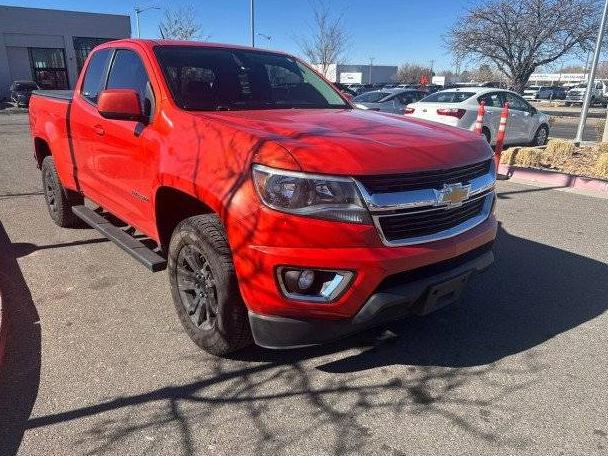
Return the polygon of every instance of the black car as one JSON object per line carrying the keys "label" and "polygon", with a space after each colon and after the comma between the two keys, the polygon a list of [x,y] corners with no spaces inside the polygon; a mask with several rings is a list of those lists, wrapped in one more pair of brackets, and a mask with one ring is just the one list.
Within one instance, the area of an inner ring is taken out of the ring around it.
{"label": "black car", "polygon": [[32,91],[39,89],[38,85],[33,81],[14,81],[10,87],[10,100],[18,107],[28,107]]}
{"label": "black car", "polygon": [[556,99],[559,100],[565,100],[567,91],[564,87],[560,87],[554,86],[556,87],[541,87],[538,92],[536,97],[537,99],[552,100]]}

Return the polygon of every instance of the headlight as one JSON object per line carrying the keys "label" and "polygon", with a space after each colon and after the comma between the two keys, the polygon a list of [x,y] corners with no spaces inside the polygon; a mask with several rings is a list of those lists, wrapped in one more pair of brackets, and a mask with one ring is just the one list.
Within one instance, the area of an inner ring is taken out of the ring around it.
{"label": "headlight", "polygon": [[361,198],[353,180],[349,178],[317,175],[275,169],[261,165],[254,165],[252,172],[256,189],[263,203],[273,209],[292,214],[344,222],[367,224],[371,224],[371,219],[367,209]]}

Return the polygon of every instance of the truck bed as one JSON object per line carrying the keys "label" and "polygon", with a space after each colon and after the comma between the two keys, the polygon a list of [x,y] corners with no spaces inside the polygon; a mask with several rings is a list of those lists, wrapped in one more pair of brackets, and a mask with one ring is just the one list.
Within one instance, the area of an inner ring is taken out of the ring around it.
{"label": "truck bed", "polygon": [[73,90],[36,90],[32,92],[32,96],[33,95],[61,100],[70,101],[72,100],[74,92]]}

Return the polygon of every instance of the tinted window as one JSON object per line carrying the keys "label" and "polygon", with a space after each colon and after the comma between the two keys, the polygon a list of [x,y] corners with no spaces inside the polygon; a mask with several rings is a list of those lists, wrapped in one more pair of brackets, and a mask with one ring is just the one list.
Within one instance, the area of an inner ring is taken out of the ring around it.
{"label": "tinted window", "polygon": [[423,92],[413,91],[411,92],[407,92],[397,95],[397,97],[400,102],[400,103],[405,105],[419,101],[423,96]]}
{"label": "tinted window", "polygon": [[530,106],[523,99],[516,95],[508,92],[504,92],[503,94],[505,101],[509,102],[509,108],[512,109],[522,111],[530,111]]}
{"label": "tinted window", "polygon": [[158,46],[155,51],[168,85],[175,101],[182,109],[197,110],[277,109],[294,108],[343,108],[347,106],[336,90],[325,82],[313,71],[289,56],[263,52],[236,49],[208,48],[189,46]]}
{"label": "tinted window", "polygon": [[371,92],[367,92],[357,96],[357,97],[353,98],[353,102],[368,102],[370,103],[377,102],[391,94],[388,92],[379,92],[373,91]]}
{"label": "tinted window", "polygon": [[115,54],[110,71],[108,79],[107,88],[112,89],[125,88],[137,90],[142,106],[143,113],[150,113],[151,91],[149,87],[149,79],[144,66],[140,58],[135,52],[128,50],[118,50]]}
{"label": "tinted window", "polygon": [[421,102],[444,103],[459,103],[464,101],[473,96],[475,94],[472,92],[450,91],[443,91],[434,93],[419,101]]}
{"label": "tinted window", "polygon": [[107,61],[110,51],[109,49],[104,49],[95,52],[92,56],[87,67],[81,90],[83,97],[96,104],[99,93],[102,89],[104,74]]}
{"label": "tinted window", "polygon": [[487,107],[494,107],[501,108],[502,106],[502,100],[500,94],[496,92],[492,93],[488,93],[483,95],[478,98],[478,102],[480,103],[484,100],[486,108]]}

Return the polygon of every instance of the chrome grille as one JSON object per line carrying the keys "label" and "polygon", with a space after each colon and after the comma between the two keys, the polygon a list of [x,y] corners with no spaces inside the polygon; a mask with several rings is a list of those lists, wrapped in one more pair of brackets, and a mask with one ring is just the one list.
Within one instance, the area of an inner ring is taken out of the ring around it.
{"label": "chrome grille", "polygon": [[403,174],[391,174],[359,177],[358,179],[365,187],[370,194],[399,192],[423,189],[434,188],[439,189],[445,184],[467,182],[488,173],[491,166],[491,159],[486,161],[460,167],[448,169],[426,171]]}
{"label": "chrome grille", "polygon": [[439,208],[411,211],[384,216],[379,217],[379,224],[386,240],[391,241],[415,237],[430,235],[451,229],[470,219],[479,215],[483,209],[485,198],[482,197],[465,203],[458,207],[449,209],[443,208]]}
{"label": "chrome grille", "polygon": [[[487,219],[491,214],[495,199],[496,168],[493,159],[475,164],[448,170],[428,171],[407,175],[403,174],[386,176],[385,182],[378,176],[357,177],[356,181],[384,244],[390,246],[398,246],[411,245],[434,241],[455,236],[473,228]],[[388,189],[399,189],[389,193]]]}

